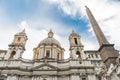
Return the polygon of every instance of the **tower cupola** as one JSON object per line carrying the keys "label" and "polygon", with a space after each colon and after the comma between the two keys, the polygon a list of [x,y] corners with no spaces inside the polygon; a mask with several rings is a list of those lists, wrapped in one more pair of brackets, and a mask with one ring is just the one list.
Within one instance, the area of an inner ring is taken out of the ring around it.
{"label": "tower cupola", "polygon": [[74,30],[72,30],[72,32],[69,37],[70,49],[70,57],[74,59],[85,59],[85,55],[83,49],[84,46],[82,44],[80,39],[80,35],[74,32]]}
{"label": "tower cupola", "polygon": [[9,43],[9,48],[7,53],[5,57],[5,59],[20,59],[18,58],[22,57],[22,55],[25,50],[25,46],[28,39],[25,32],[25,28],[24,30],[14,35],[14,38],[12,43],[10,45]]}

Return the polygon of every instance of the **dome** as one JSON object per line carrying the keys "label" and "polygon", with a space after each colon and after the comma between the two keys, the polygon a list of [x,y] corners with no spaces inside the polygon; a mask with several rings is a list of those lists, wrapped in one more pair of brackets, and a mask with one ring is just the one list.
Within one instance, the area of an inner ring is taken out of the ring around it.
{"label": "dome", "polygon": [[54,33],[50,30],[49,34],[48,32],[48,37],[41,41],[39,45],[39,46],[45,44],[46,45],[50,45],[54,44],[60,47],[61,47],[61,46],[58,40],[54,39],[53,37]]}

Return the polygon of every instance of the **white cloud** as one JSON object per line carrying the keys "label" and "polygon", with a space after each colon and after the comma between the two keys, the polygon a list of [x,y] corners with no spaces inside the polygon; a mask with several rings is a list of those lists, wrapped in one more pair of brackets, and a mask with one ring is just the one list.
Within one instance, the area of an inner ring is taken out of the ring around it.
{"label": "white cloud", "polygon": [[[115,43],[117,49],[119,49],[120,45],[119,35],[120,33],[120,23],[119,25],[120,17],[120,12],[119,7],[120,9],[120,4],[119,2],[115,2],[111,0],[110,1],[108,0],[46,0],[47,3],[52,4],[57,4],[59,9],[63,11],[64,13],[65,14],[70,16],[74,18],[76,18],[77,15],[81,15],[81,18],[83,18],[87,19],[84,6],[87,5],[91,10],[98,22],[100,26],[110,42],[113,43]],[[38,13],[34,15],[29,19],[27,20],[23,20],[18,26],[22,29],[26,28],[26,32],[28,36],[28,40],[26,46],[26,50],[23,56],[26,58],[32,58],[33,53],[32,49],[37,46],[40,42],[42,40],[46,37],[49,30],[49,29],[53,29],[54,34],[55,32],[55,37],[61,44],[64,49],[65,47],[66,53],[65,51],[65,56],[67,59],[69,52],[69,44],[68,37],[72,29],[71,30],[71,25],[69,29],[63,24],[60,23],[44,16],[36,15],[39,14],[39,10]],[[9,48],[6,46],[11,43],[13,39],[13,35],[18,32],[20,32],[21,31],[17,28],[13,28],[13,26],[16,26],[16,23],[13,23],[6,14],[3,7],[0,7],[0,16],[1,14],[0,23],[0,32],[3,34],[0,34],[0,39],[1,37],[0,44],[0,49],[5,49]],[[90,35],[93,34],[92,31],[91,27],[89,25],[89,29],[88,32],[90,32],[91,34],[87,35],[83,34],[81,35],[82,41],[84,45],[85,49],[96,49],[98,48],[98,45],[96,41],[95,43],[93,38],[96,36]],[[6,30],[4,27],[4,26],[7,28]],[[96,47],[97,44],[97,48]],[[88,37],[89,36],[91,37]]]}
{"label": "white cloud", "polygon": [[[28,35],[28,40],[26,44],[26,50],[23,55],[23,57],[27,59],[31,59],[33,54],[33,48],[37,46],[40,42],[42,40],[47,37],[47,34],[50,29],[52,29],[55,34],[55,38],[61,43],[62,47],[66,49],[67,48],[66,52],[64,52],[68,54],[69,50],[68,47],[70,46],[68,45],[67,44],[68,41],[67,37],[66,36],[67,33],[71,33],[69,32],[73,29],[69,28],[69,29],[64,26],[64,25],[57,22],[48,18],[45,16],[37,15],[41,12],[37,11],[39,12],[37,13],[30,18],[31,19],[21,21],[21,23],[20,24],[14,23],[12,23],[11,18],[9,21],[9,17],[5,13],[7,12],[4,12],[4,8],[0,7],[1,8],[0,13],[2,17],[0,19],[0,32],[4,34],[0,34],[0,38],[2,38],[0,42],[1,42],[0,49],[6,49],[7,51],[8,47],[8,43],[9,45],[12,41],[14,37],[14,33],[15,34],[19,32],[25,28],[26,29],[27,37]],[[62,40],[65,39],[66,39],[66,40]],[[4,25],[5,27],[3,27]],[[4,28],[6,27],[6,29]],[[66,41],[67,41],[66,43],[65,41]]]}
{"label": "white cloud", "polygon": [[[57,4],[55,3],[59,4],[59,8],[66,14],[72,16],[70,17],[74,17],[78,15],[78,13],[83,16],[81,17],[87,19],[87,17],[85,17],[85,10],[84,6],[87,5],[91,10],[93,14],[97,20],[100,26],[104,33],[107,37],[110,42],[110,43],[114,43],[116,46],[116,48],[120,50],[119,48],[120,46],[120,41],[118,35],[119,37],[120,31],[120,23],[119,25],[120,17],[120,8],[119,10],[120,6],[120,2],[117,1],[117,2],[113,0],[58,0],[52,1],[54,0],[48,0],[50,3]],[[90,29],[88,31],[92,32],[93,34],[92,30],[93,31],[89,25]],[[91,39],[91,43],[95,43],[92,41]],[[93,45],[95,44],[91,44],[89,45]]]}
{"label": "white cloud", "polygon": [[114,43],[116,48],[120,50],[119,48],[120,46],[120,41],[118,35],[119,33],[120,35],[120,23],[119,25],[120,18],[120,14],[117,13],[120,13],[120,10],[117,8],[120,8],[120,2],[116,2],[107,0],[100,0],[100,3],[99,1],[95,3],[97,5],[92,7],[91,6],[91,4],[90,7],[91,7],[92,11],[94,14],[96,18],[99,23],[100,26],[107,37],[109,42],[112,43]]}
{"label": "white cloud", "polygon": [[[37,46],[41,40],[43,40],[46,36],[44,35],[48,35],[47,34],[50,29],[52,29],[55,35],[55,39],[56,39],[60,42],[62,47],[65,48],[65,58],[68,58],[69,56],[69,42],[68,44],[69,40],[68,42],[68,37],[70,33],[72,30],[71,26],[70,28],[66,28],[68,27],[55,21],[51,20],[50,19],[45,17],[43,19],[42,17],[39,19],[35,17],[36,18],[31,18],[34,20],[28,20],[29,28],[29,29],[33,29],[30,31],[32,33],[27,33],[31,35],[27,35],[32,37],[28,37],[32,40],[30,41],[36,40],[38,40],[33,43],[35,44],[34,47],[36,45]],[[47,32],[42,32],[43,30]],[[34,32],[31,31],[35,30],[34,31]],[[30,50],[29,52],[31,52]]]}
{"label": "white cloud", "polygon": [[37,47],[41,40],[45,38],[47,36],[44,34],[47,34],[47,31],[46,30],[42,30],[41,28],[41,30],[37,30],[33,28],[28,27],[24,29],[26,29],[27,37],[28,35],[28,40],[26,44],[26,50],[23,55],[23,58],[30,59],[32,59],[33,53],[33,48]]}
{"label": "white cloud", "polygon": [[20,25],[19,23],[18,25],[22,30],[28,27],[28,25],[26,21],[22,21]]}
{"label": "white cloud", "polygon": [[[65,14],[69,15],[74,18],[76,15],[81,15],[82,18],[85,14],[83,14],[85,11],[83,10],[84,9],[84,6],[83,6],[84,4],[81,4],[81,2],[84,3],[84,2],[82,2],[82,0],[81,1],[80,0],[47,0],[50,4],[58,4],[58,7],[63,10],[62,10]],[[84,0],[83,1],[84,1]],[[82,14],[82,15],[81,14]]]}
{"label": "white cloud", "polygon": [[[30,59],[32,59],[33,53],[33,48],[37,47],[41,40],[45,39],[46,38],[49,31],[45,29],[42,29],[38,30],[30,27],[28,23],[26,21],[22,21],[20,25],[22,26],[20,27],[24,26],[23,27],[26,25],[28,26],[25,28],[28,38],[28,40],[26,46],[26,50],[23,55],[23,58]],[[68,58],[69,57],[68,53],[69,53],[68,49],[69,51],[69,46],[67,42],[68,42],[68,38],[67,40],[65,36],[64,37],[59,35],[55,33],[54,34],[55,39],[57,39],[61,44],[63,48],[67,49],[65,53],[66,53],[65,56],[65,58]]]}
{"label": "white cloud", "polygon": [[15,25],[14,24],[10,19],[6,13],[5,9],[0,5],[0,50],[3,49],[3,50],[7,50],[8,48],[8,44],[10,44],[12,42],[13,36],[15,33],[16,31],[17,33],[17,28],[11,28]]}

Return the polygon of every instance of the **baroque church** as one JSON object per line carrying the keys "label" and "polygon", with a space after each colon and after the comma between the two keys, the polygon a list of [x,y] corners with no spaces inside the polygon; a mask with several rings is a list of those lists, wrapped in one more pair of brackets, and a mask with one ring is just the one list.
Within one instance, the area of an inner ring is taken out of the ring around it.
{"label": "baroque church", "polygon": [[114,44],[110,44],[104,35],[92,13],[88,7],[86,7],[86,11],[91,24],[94,32],[98,41],[99,45],[99,49],[97,50],[84,50],[84,45],[82,44],[80,35],[76,33],[73,30],[72,32],[69,36],[69,41],[70,49],[69,47],[70,55],[69,53],[70,57],[68,59],[64,59],[64,49],[61,45],[59,41],[54,38],[54,34],[51,29],[49,33],[48,31],[48,37],[41,41],[40,42],[37,47],[36,46],[33,50],[33,59],[31,60],[27,60],[22,58],[22,56],[25,50],[25,46],[28,39],[26,34],[24,30],[14,35],[14,38],[12,43],[8,45],[8,50],[0,50],[0,80],[120,80],[120,56],[119,51],[114,48]]}

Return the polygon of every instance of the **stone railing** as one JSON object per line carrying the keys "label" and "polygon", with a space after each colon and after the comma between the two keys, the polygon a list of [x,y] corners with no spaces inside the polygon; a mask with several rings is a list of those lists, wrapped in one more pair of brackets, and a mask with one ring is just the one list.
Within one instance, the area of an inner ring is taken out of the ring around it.
{"label": "stone railing", "polygon": [[20,60],[1,60],[0,63],[0,68],[16,68],[27,69],[25,68],[30,69],[31,69],[33,65],[33,63],[28,61],[28,62]]}
{"label": "stone railing", "polygon": [[77,60],[73,60],[75,61],[70,61],[70,66],[72,67],[76,66],[77,67],[94,67],[94,65],[90,62],[92,61],[83,60],[79,61]]}

